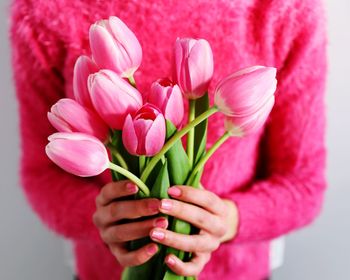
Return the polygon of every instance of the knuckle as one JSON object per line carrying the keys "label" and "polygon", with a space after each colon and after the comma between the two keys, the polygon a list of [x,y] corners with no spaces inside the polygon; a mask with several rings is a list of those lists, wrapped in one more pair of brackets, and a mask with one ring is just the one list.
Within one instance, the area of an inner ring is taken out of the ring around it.
{"label": "knuckle", "polygon": [[221,237],[225,235],[227,230],[225,225],[222,223],[218,223],[217,227],[216,225],[216,230],[219,237]]}
{"label": "knuckle", "polygon": [[115,218],[117,215],[119,211],[119,204],[115,202],[113,203],[112,203],[108,206],[109,210],[109,215],[113,218]]}
{"label": "knuckle", "polygon": [[210,206],[213,205],[217,203],[217,197],[214,193],[210,192],[207,191],[206,194],[206,200],[205,198],[206,205]]}
{"label": "knuckle", "polygon": [[95,212],[92,217],[92,220],[95,226],[99,227],[100,225],[100,219],[98,213],[99,212]]}

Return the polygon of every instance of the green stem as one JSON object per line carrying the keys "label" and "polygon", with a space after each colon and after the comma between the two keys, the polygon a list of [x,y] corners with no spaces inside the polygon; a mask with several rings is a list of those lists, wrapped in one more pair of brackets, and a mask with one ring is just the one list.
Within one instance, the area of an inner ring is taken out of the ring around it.
{"label": "green stem", "polygon": [[186,184],[190,184],[193,180],[197,172],[200,171],[208,160],[219,147],[231,136],[232,136],[230,132],[225,132],[210,148],[207,152],[196,165],[187,181],[186,180]]}
{"label": "green stem", "polygon": [[176,142],[178,140],[182,137],[191,129],[215,113],[218,112],[218,108],[215,106],[213,106],[193,120],[191,123],[189,123],[184,127],[180,130],[175,133],[165,144],[159,153],[152,158],[146,167],[141,176],[141,180],[145,182],[153,169],[161,158]]}
{"label": "green stem", "polygon": [[146,161],[146,157],[144,156],[139,156],[139,170],[141,175],[145,167]]}
{"label": "green stem", "polygon": [[129,76],[131,77],[128,77],[129,82],[135,89],[136,87],[136,82],[133,76]]}
{"label": "green stem", "polygon": [[150,195],[150,191],[148,188],[139,178],[129,171],[111,162],[109,162],[109,168],[123,175],[127,178],[129,179],[136,184],[145,195],[145,196],[149,197]]}
{"label": "green stem", "polygon": [[129,169],[127,164],[125,160],[115,147],[111,146],[113,145],[108,145],[108,147],[111,152],[115,157],[118,161],[121,167],[127,170]]}
{"label": "green stem", "polygon": [[[187,137],[187,153],[190,165],[190,169],[192,169],[193,165],[194,151],[194,128],[193,128],[189,130]],[[195,104],[196,100],[190,100],[189,103],[189,108],[188,123],[191,123],[195,118]]]}

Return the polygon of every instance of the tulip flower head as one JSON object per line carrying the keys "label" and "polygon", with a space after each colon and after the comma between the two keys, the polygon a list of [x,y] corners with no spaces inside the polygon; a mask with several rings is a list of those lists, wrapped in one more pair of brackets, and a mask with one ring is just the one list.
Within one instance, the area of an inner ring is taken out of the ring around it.
{"label": "tulip flower head", "polygon": [[170,79],[164,78],[165,79],[160,79],[153,83],[151,87],[151,91],[148,97],[148,101],[160,109],[166,119],[171,121],[178,128],[183,119],[184,113],[184,107],[182,94],[180,89],[178,85],[172,83]]}
{"label": "tulip flower head", "polygon": [[204,95],[208,88],[213,75],[214,66],[212,50],[209,44],[206,40],[202,39],[197,40],[189,38],[184,38],[182,39],[178,38],[175,43],[174,76],[174,80],[180,87],[185,97],[189,99],[197,99]]}
{"label": "tulip flower head", "polygon": [[134,119],[130,114],[126,118],[122,133],[122,137],[123,143],[125,147],[130,154],[141,156],[142,155],[148,156],[152,156],[159,152],[163,146],[165,141],[166,129],[165,120],[163,114],[154,106],[150,104],[146,104],[136,113]]}
{"label": "tulip flower head", "polygon": [[74,68],[73,81],[73,85],[74,97],[77,102],[84,106],[89,108],[93,108],[93,107],[88,89],[87,80],[88,82],[88,76],[99,71],[99,69],[97,66],[89,57],[82,55],[76,61]]}
{"label": "tulip flower head", "polygon": [[141,64],[142,58],[142,49],[140,44],[134,33],[117,17],[112,16],[108,19],[99,21],[91,26],[89,34],[90,44],[92,55],[94,60],[100,68],[113,70],[114,71],[121,76],[127,78],[131,77]]}
{"label": "tulip flower head", "polygon": [[66,171],[75,175],[82,177],[97,176],[109,167],[109,161],[107,151],[103,143],[93,136],[81,133],[56,133],[48,137],[49,142],[46,147],[46,154],[53,162]]}
{"label": "tulip flower head", "polygon": [[80,132],[88,134],[94,136],[100,140],[104,142],[108,137],[108,127],[98,114],[91,110],[80,105],[79,103],[72,99],[65,98],[60,100],[52,106],[50,112],[48,112],[48,118],[50,122],[58,131],[63,132]]}
{"label": "tulip flower head", "polygon": [[104,121],[111,127],[115,129],[121,130],[123,126],[125,119],[128,114],[134,115],[135,112],[141,107],[143,102],[141,94],[132,86],[122,78],[112,71],[108,70],[101,70],[97,73],[89,76],[88,83],[91,99],[95,109]]}
{"label": "tulip flower head", "polygon": [[232,74],[221,81],[217,86],[215,92],[214,102],[220,111],[227,116],[244,116],[253,114],[256,112],[273,96],[276,89],[277,82],[276,77],[276,68],[259,66],[255,66],[246,68]]}

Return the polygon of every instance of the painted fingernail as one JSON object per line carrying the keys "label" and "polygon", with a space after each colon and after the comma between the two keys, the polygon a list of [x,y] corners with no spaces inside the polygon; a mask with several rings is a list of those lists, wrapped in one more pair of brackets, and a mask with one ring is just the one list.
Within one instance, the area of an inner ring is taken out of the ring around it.
{"label": "painted fingernail", "polygon": [[158,250],[158,246],[154,244],[149,245],[147,248],[146,248],[149,255],[151,255],[155,254]]}
{"label": "painted fingernail", "polygon": [[175,261],[174,258],[170,257],[172,256],[167,256],[165,260],[167,264],[168,264],[172,266],[173,265],[175,265]]}
{"label": "painted fingernail", "polygon": [[161,231],[153,230],[155,231],[152,231],[151,235],[152,239],[163,240],[165,237],[165,233]]}
{"label": "painted fingernail", "polygon": [[137,186],[135,184],[131,183],[127,183],[126,186],[127,191],[130,193],[136,193],[138,190]]}
{"label": "painted fingernail", "polygon": [[155,227],[166,228],[167,226],[167,219],[163,218],[159,218],[154,221],[154,225]]}
{"label": "painted fingernail", "polygon": [[175,197],[179,197],[181,194],[181,189],[180,189],[176,187],[172,187],[168,189],[168,194]]}
{"label": "painted fingernail", "polygon": [[157,213],[159,212],[159,206],[160,204],[158,200],[150,200],[148,203],[148,208],[154,212]]}
{"label": "painted fingernail", "polygon": [[163,199],[161,202],[161,208],[165,210],[171,210],[172,206],[172,202],[169,200]]}

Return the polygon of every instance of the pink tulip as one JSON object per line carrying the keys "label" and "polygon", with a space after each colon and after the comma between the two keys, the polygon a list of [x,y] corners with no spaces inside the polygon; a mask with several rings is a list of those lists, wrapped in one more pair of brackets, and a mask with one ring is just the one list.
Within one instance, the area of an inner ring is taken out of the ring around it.
{"label": "pink tulip", "polygon": [[189,99],[196,99],[204,95],[208,88],[213,75],[213,56],[211,48],[209,44],[206,40],[202,39],[197,40],[188,38],[181,39],[177,38],[175,45],[175,57],[174,76],[174,80],[180,87],[185,97]]}
{"label": "pink tulip", "polygon": [[91,26],[89,35],[92,54],[95,61],[100,68],[109,69],[114,71],[123,77],[131,77],[141,64],[142,56],[142,49],[140,44],[134,33],[117,17],[112,16],[107,20],[101,20]]}
{"label": "pink tulip", "polygon": [[225,117],[225,127],[226,131],[228,131],[234,136],[242,137],[256,132],[263,126],[267,119],[273,107],[275,100],[275,98],[273,94],[257,111],[249,115]]}
{"label": "pink tulip", "polygon": [[255,66],[246,68],[232,74],[221,81],[217,86],[215,92],[215,104],[222,113],[228,116],[237,116],[239,117],[251,115],[258,111],[274,94],[277,85],[276,74],[276,68],[259,66]]}
{"label": "pink tulip", "polygon": [[166,79],[160,79],[153,83],[151,87],[151,91],[148,97],[149,103],[153,104],[160,109],[163,114],[167,120],[170,120],[177,128],[181,124],[184,114],[184,107],[182,94],[180,88],[176,85],[172,83],[169,79],[165,78]]}
{"label": "pink tulip", "polygon": [[105,122],[111,127],[118,130],[122,129],[125,119],[128,114],[134,115],[135,112],[141,107],[143,102],[141,94],[127,82],[111,70],[102,70],[95,74],[89,76],[89,88],[93,105],[96,110]]}
{"label": "pink tulip", "polygon": [[59,100],[58,102],[51,107],[51,112],[48,112],[48,118],[50,122],[58,131],[63,132],[80,132],[88,134],[94,136],[102,141],[106,140],[108,136],[108,132],[109,128],[97,114],[93,111],[89,109],[82,106],[73,99],[64,98]]}
{"label": "pink tulip", "polygon": [[81,133],[56,133],[48,137],[49,142],[46,147],[46,154],[53,162],[66,171],[75,175],[83,177],[95,176],[101,173],[109,167],[109,161],[107,151],[104,145],[95,137]]}
{"label": "pink tulip", "polygon": [[99,70],[97,66],[89,57],[82,55],[77,59],[74,67],[73,84],[73,88],[75,100],[81,104],[86,107],[93,108],[87,84],[88,76],[98,71]]}
{"label": "pink tulip", "polygon": [[165,121],[164,117],[158,109],[154,106],[150,104],[145,104],[136,114],[134,118],[129,114],[126,118],[122,133],[122,137],[123,143],[125,147],[130,154],[137,155],[141,155],[152,156],[159,152],[163,146],[165,141],[166,129]]}

